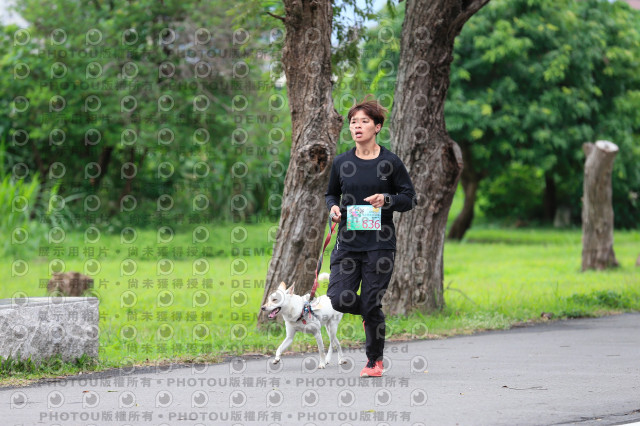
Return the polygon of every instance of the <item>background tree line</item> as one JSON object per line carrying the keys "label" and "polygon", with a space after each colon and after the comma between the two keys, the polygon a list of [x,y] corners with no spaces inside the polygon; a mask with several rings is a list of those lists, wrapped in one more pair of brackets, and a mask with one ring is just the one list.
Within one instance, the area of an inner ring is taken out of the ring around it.
{"label": "background tree line", "polygon": [[[460,239],[471,224],[474,211],[480,208],[489,220],[513,223],[552,223],[558,212],[568,215],[568,223],[576,225],[580,223],[584,155],[581,148],[584,142],[605,139],[620,145],[621,154],[615,162],[613,176],[613,198],[616,228],[637,228],[640,215],[640,116],[637,109],[640,104],[640,13],[623,2],[591,1],[507,1],[493,0],[470,19],[456,40],[449,92],[445,106],[447,129],[461,147],[465,163],[460,182],[465,195],[464,205],[448,236]],[[373,29],[362,51],[368,58],[348,80],[356,89],[368,81],[376,95],[391,104],[400,47],[392,34],[399,34],[402,23],[402,6],[398,15],[384,14],[379,27]]]}
{"label": "background tree line", "polygon": [[[262,215],[278,216],[268,210],[269,195],[281,192],[290,149],[290,121],[284,87],[274,83],[280,74],[271,65],[280,48],[282,33],[271,32],[270,36],[235,28],[227,13],[236,3],[227,1],[95,1],[79,8],[76,1],[58,0],[48,2],[49,10],[39,2],[24,0],[16,1],[18,13],[31,25],[23,30],[12,24],[0,28],[0,62],[5,73],[0,78],[0,131],[4,171],[23,180],[40,182],[30,218],[67,226],[85,225],[88,213],[109,230],[117,231],[138,216],[135,226],[149,226],[149,217],[159,213],[188,222],[188,216],[197,214],[200,221],[243,220]],[[49,201],[54,194],[64,199],[64,208],[51,210]],[[230,199],[240,193],[239,209],[230,209]]]}
{"label": "background tree line", "polygon": [[[6,71],[0,79],[0,129],[5,171],[40,183],[31,217],[70,225],[88,213],[102,217],[107,229],[116,230],[130,222],[132,214],[156,215],[163,196],[170,195],[174,206],[164,214],[188,217],[194,213],[193,196],[203,194],[206,220],[252,220],[279,216],[274,194],[281,194],[291,150],[291,129],[286,89],[279,84],[283,26],[274,18],[270,24],[245,16],[241,32],[227,10],[237,10],[239,4],[226,2],[171,1],[157,2],[93,1],[83,8],[68,0],[49,1],[52,13],[33,0],[18,0],[18,12],[31,24],[25,33],[12,24],[1,29],[0,62]],[[617,227],[637,228],[640,215],[640,145],[638,141],[640,94],[638,13],[621,2],[591,1],[493,1],[472,17],[456,40],[446,111],[447,130],[462,148],[465,166],[461,180],[466,202],[452,237],[461,238],[479,207],[490,220],[551,222],[559,208],[569,212],[572,224],[579,223],[583,156],[580,145],[587,140],[610,139],[622,148],[614,168],[614,207]],[[392,106],[399,60],[400,35],[405,6],[403,1],[390,11],[382,10],[376,18],[379,24],[367,30],[341,23],[339,46],[333,47],[334,103],[339,113],[345,115],[351,101],[373,92],[386,107]],[[47,215],[51,193],[65,200],[65,208]],[[345,125],[338,144],[338,153],[352,147]],[[90,194],[98,199],[99,208],[88,212],[85,205]],[[391,144],[388,128],[381,134],[380,143]],[[136,210],[126,211],[133,200],[135,196]]]}

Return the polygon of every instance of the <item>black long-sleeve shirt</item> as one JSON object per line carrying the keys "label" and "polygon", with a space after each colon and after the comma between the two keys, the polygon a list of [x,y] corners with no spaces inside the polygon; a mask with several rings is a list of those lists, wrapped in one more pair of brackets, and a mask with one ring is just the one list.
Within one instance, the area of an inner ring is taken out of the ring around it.
{"label": "black long-sleeve shirt", "polygon": [[[416,194],[408,173],[400,158],[380,145],[380,152],[377,158],[368,160],[358,158],[355,154],[355,148],[335,157],[333,162],[327,191],[325,195],[326,205],[329,210],[335,205],[340,206],[341,220],[339,226],[336,246],[339,250],[362,251],[385,249],[395,250],[396,246],[395,228],[393,222],[393,211],[405,212],[411,209],[415,204]],[[381,208],[381,230],[376,231],[347,230],[347,206],[354,205],[371,205],[363,199],[375,194],[389,194],[392,201],[390,205]]]}

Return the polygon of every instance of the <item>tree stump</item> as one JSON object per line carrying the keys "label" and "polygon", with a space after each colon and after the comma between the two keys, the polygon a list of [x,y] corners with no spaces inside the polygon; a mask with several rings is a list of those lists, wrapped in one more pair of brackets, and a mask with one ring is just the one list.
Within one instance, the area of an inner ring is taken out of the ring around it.
{"label": "tree stump", "polygon": [[583,144],[583,149],[586,155],[584,177],[582,219],[582,271],[589,269],[601,270],[607,268],[619,266],[613,248],[614,214],[612,204],[612,189],[611,178],[613,165],[618,149],[617,145],[608,141],[598,141],[594,144],[590,143]]}
{"label": "tree stump", "polygon": [[63,273],[54,273],[47,286],[48,293],[59,293],[64,296],[76,297],[81,296],[89,289],[93,287],[94,281],[92,278],[78,272],[70,271]]}
{"label": "tree stump", "polygon": [[554,215],[553,226],[556,228],[568,228],[571,224],[571,210],[569,206],[559,206],[556,210]]}

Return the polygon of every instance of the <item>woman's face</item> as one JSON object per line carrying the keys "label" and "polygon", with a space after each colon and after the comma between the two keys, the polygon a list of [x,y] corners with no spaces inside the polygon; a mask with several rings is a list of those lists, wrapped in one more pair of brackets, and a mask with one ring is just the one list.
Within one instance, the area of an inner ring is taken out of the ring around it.
{"label": "woman's face", "polygon": [[381,124],[374,124],[373,119],[366,114],[363,110],[359,110],[352,116],[349,127],[353,140],[357,143],[369,142],[371,139],[375,140],[376,133],[381,130]]}

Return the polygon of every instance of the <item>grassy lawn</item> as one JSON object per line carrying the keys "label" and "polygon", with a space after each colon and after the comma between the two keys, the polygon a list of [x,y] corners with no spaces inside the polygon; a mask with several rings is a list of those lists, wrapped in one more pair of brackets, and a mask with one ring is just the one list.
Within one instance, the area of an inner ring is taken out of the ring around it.
{"label": "grassy lawn", "polygon": [[[207,241],[194,243],[192,232],[177,232],[171,241],[159,243],[157,231],[139,231],[133,243],[122,242],[120,235],[103,235],[94,243],[85,243],[83,234],[68,234],[59,252],[53,247],[28,259],[28,274],[13,277],[11,267],[0,270],[0,298],[7,298],[23,293],[29,296],[44,296],[52,259],[63,261],[67,270],[84,271],[87,259],[97,259],[100,270],[95,276],[95,293],[100,299],[100,362],[92,367],[83,362],[79,366],[59,365],[33,373],[29,367],[0,369],[0,377],[5,384],[17,377],[25,378],[70,373],[81,370],[180,360],[219,361],[225,356],[250,353],[273,354],[283,338],[283,328],[274,322],[264,331],[255,327],[273,242],[268,241],[273,223],[208,227],[210,237]],[[427,338],[509,327],[520,322],[541,321],[541,312],[552,312],[555,319],[597,315],[628,310],[640,310],[640,269],[633,266],[640,251],[640,232],[616,232],[614,249],[621,267],[613,271],[580,273],[581,230],[524,229],[514,230],[484,228],[471,230],[463,243],[449,242],[445,245],[445,309],[434,315],[412,314],[405,317],[388,317],[388,339]],[[344,345],[361,345],[364,339],[359,318],[345,315],[338,335]],[[316,348],[312,337],[298,334],[291,350],[314,352]],[[328,271],[328,255],[333,245],[327,248],[323,271]],[[319,288],[319,295],[327,292],[325,283]],[[13,259],[5,259],[5,264],[10,265]]]}

